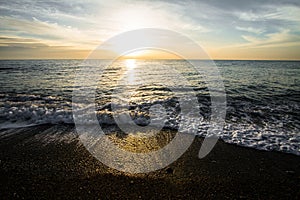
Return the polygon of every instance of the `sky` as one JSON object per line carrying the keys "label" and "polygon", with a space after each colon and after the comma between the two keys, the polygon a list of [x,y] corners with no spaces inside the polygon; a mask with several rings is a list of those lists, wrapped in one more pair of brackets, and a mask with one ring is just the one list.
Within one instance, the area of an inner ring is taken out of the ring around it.
{"label": "sky", "polygon": [[[79,1],[60,0],[58,1],[0,0],[0,59],[48,59],[57,58],[84,59],[97,47],[112,37],[127,31],[143,28],[162,28],[175,31],[188,37],[199,45],[214,59],[296,60],[300,60],[300,0],[227,0],[169,1],[141,0],[137,1],[131,0],[115,1],[93,0]],[[113,48],[101,51],[102,58],[108,58],[116,53]],[[163,54],[151,54],[153,55],[140,53],[139,57],[163,58]],[[193,59],[192,50],[190,54]],[[176,40],[171,43],[176,44]]]}

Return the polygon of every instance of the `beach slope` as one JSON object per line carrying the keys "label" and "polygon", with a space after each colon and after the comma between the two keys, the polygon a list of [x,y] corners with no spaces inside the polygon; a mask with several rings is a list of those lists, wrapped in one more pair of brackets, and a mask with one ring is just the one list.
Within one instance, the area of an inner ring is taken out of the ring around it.
{"label": "beach slope", "polygon": [[[128,174],[108,168],[91,156],[78,139],[73,126],[69,125],[43,125],[32,127],[13,129],[4,129],[0,131],[0,199],[137,199],[257,199],[300,199],[300,157],[295,155],[277,152],[268,152],[232,145],[219,141],[211,153],[202,160],[197,157],[203,139],[197,137],[187,152],[178,160],[166,168],[146,174]],[[170,131],[163,131],[162,135],[171,135]],[[128,145],[122,148],[132,148]],[[122,140],[121,136],[115,140]]]}

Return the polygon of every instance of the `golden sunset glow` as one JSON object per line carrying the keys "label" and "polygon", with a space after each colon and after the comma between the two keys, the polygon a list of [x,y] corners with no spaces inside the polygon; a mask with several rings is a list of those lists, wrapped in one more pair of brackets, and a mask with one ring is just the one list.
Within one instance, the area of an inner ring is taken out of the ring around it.
{"label": "golden sunset glow", "polygon": [[123,59],[183,59],[183,58],[173,53],[158,49],[142,49],[144,50],[139,50],[131,52],[120,57]]}

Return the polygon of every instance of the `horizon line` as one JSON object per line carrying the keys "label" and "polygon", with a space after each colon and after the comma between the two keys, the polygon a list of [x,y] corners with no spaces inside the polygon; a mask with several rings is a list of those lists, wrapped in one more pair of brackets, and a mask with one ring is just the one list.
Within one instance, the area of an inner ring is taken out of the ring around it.
{"label": "horizon line", "polygon": [[[215,61],[292,61],[300,61],[300,59],[232,59],[198,59],[194,58],[188,59],[170,58],[123,58],[120,60],[131,60],[129,59],[138,60],[201,60],[206,61],[210,60]],[[84,58],[15,58],[17,59],[11,58],[0,58],[0,61],[9,60],[87,60]],[[104,58],[101,58],[97,59],[88,59],[91,60],[119,60],[121,59]]]}

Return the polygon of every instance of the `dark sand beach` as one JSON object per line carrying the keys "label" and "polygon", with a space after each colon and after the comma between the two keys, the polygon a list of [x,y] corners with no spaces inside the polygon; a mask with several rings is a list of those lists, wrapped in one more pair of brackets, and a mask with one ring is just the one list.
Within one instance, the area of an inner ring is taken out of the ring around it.
{"label": "dark sand beach", "polygon": [[[219,141],[211,153],[202,160],[197,157],[203,138],[196,138],[186,153],[178,160],[166,168],[146,174],[128,174],[108,168],[90,155],[77,138],[73,126],[69,125],[42,125],[33,127],[14,129],[5,129],[0,131],[0,199],[300,199],[300,157],[291,154],[276,152],[259,151],[254,149],[232,145]],[[139,145],[130,145],[130,139],[123,148],[128,149]],[[161,135],[171,135],[170,131],[165,131]],[[112,134],[112,139],[116,137]]]}

